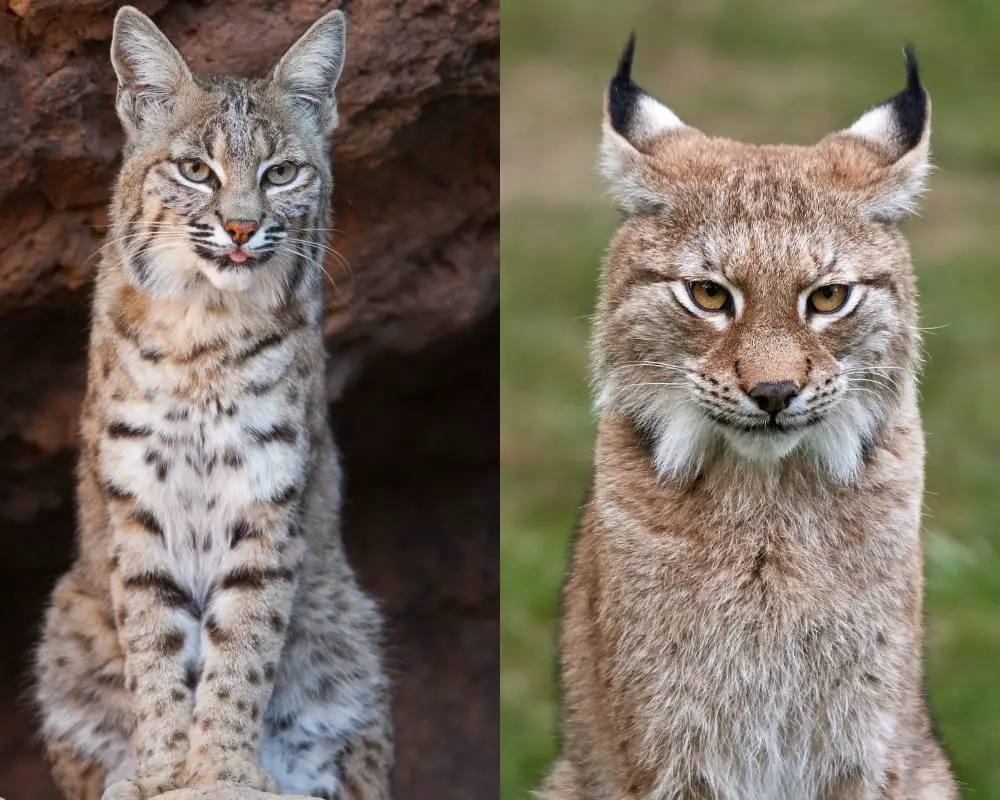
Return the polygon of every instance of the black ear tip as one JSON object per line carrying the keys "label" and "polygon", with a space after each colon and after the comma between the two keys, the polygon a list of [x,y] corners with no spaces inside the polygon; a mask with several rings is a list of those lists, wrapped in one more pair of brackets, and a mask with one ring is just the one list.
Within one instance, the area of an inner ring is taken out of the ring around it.
{"label": "black ear tip", "polygon": [[633,30],[629,36],[624,49],[620,58],[615,76],[616,80],[626,81],[630,81],[635,50],[636,38],[636,34]]}
{"label": "black ear tip", "polygon": [[919,73],[919,67],[915,52],[915,46],[911,43],[907,43],[904,47],[903,51],[904,61],[907,72],[907,90],[914,93],[923,91]]}
{"label": "black ear tip", "polygon": [[634,30],[630,35],[618,63],[617,70],[610,83],[608,101],[608,110],[612,127],[621,134],[626,135],[628,126],[633,114],[635,106],[642,93],[641,89],[633,82],[631,77],[635,48],[636,35]]}

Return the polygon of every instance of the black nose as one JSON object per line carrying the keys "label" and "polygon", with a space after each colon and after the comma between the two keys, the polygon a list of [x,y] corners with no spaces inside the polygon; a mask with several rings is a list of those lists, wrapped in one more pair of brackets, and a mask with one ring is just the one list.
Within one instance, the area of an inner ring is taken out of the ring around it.
{"label": "black nose", "polygon": [[751,398],[755,400],[761,409],[773,415],[786,408],[794,397],[799,394],[799,387],[795,381],[784,380],[772,382],[760,382],[753,386],[748,393]]}

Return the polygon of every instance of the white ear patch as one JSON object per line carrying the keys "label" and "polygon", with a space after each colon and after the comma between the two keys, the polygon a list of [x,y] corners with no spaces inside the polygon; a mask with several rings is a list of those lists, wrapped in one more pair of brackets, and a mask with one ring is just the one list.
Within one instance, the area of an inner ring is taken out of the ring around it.
{"label": "white ear patch", "polygon": [[850,127],[847,132],[853,135],[881,145],[892,141],[896,135],[896,119],[894,111],[891,106],[881,105],[867,112]]}

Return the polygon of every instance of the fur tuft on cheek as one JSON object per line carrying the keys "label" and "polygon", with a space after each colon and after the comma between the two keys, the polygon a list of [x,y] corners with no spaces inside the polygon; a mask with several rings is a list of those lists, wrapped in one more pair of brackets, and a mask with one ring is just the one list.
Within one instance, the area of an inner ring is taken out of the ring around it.
{"label": "fur tuft on cheek", "polygon": [[860,398],[848,395],[825,419],[809,432],[802,445],[803,452],[814,464],[816,468],[824,473],[835,483],[842,486],[849,486],[855,484],[862,472],[866,455],[875,442],[886,417],[885,409],[868,407]]}

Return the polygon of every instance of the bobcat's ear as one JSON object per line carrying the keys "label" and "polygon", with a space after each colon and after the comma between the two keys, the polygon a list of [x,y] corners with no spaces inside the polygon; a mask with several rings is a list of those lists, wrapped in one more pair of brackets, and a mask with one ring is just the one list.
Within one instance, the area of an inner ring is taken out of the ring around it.
{"label": "bobcat's ear", "polygon": [[118,10],[114,23],[111,50],[111,60],[119,82],[116,104],[118,115],[128,135],[134,133],[144,119],[152,115],[159,115],[169,110],[174,97],[183,86],[192,79],[191,72],[179,53],[149,17],[131,6],[123,6]]}
{"label": "bobcat's ear", "polygon": [[870,218],[885,221],[896,221],[908,214],[916,211],[918,199],[932,166],[930,160],[930,132],[931,110],[930,98],[920,80],[917,62],[911,46],[904,48],[904,59],[907,72],[907,85],[905,89],[866,112],[851,127],[828,138],[832,143],[863,148],[865,155],[848,160],[868,165],[865,169],[849,169],[857,178],[856,190],[860,199],[862,213]]}
{"label": "bobcat's ear", "polygon": [[274,69],[273,76],[275,82],[309,113],[315,117],[326,134],[330,133],[338,126],[338,115],[334,91],[341,75],[346,53],[346,18],[342,11],[334,10],[318,20],[293,44]]}
{"label": "bobcat's ear", "polygon": [[622,210],[628,213],[640,213],[668,206],[671,200],[663,194],[662,177],[658,181],[649,158],[653,143],[662,153],[665,137],[702,134],[683,123],[671,110],[641,89],[632,79],[631,75],[635,46],[634,32],[627,43],[604,97],[603,132],[600,159],[601,172]]}

